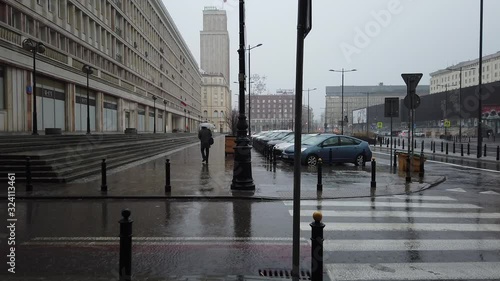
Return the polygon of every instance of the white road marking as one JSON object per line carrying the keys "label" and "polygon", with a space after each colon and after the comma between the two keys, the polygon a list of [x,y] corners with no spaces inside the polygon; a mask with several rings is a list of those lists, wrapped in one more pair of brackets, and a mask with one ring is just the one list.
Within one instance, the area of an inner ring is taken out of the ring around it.
{"label": "white road marking", "polygon": [[[133,241],[198,241],[291,241],[294,239],[291,237],[132,237]],[[30,240],[37,241],[114,241],[114,240],[118,241],[120,237],[35,237]],[[302,239],[306,241],[306,239]]]}
{"label": "white road marking", "polygon": [[461,188],[455,188],[453,189],[445,189],[448,191],[457,192],[461,192],[465,193],[468,192]]}
{"label": "white road marking", "polygon": [[413,195],[394,195],[390,197],[376,197],[379,198],[389,198],[393,197],[398,199],[407,200],[405,199],[417,200],[436,201],[457,201],[457,199],[446,196],[428,196],[412,194]]}
{"label": "white road marking", "polygon": [[[474,231],[496,232],[500,232],[500,224],[458,224],[430,223],[327,223],[323,231],[457,231],[462,232],[467,231],[476,232]],[[306,231],[311,231],[311,226],[306,222],[302,222],[300,225],[301,230]]]}
{"label": "white road marking", "polygon": [[486,191],[482,192],[478,192],[481,194],[494,195],[500,195],[500,193],[499,193],[492,191]]}
{"label": "white road marking", "polygon": [[[326,206],[349,207],[381,207],[404,208],[428,208],[453,209],[451,208],[460,209],[482,209],[482,207],[471,204],[461,204],[429,203],[407,202],[384,202],[354,201],[329,201],[307,200],[301,200],[301,206]],[[288,206],[293,206],[293,201],[284,201],[284,204]]]}
{"label": "white road marking", "polygon": [[325,267],[331,280],[498,280],[500,273],[500,262],[458,262],[454,263],[371,263],[373,264],[353,263],[327,264]]}
{"label": "white road marking", "polygon": [[460,250],[465,251],[469,250],[480,251],[493,251],[500,250],[500,240],[475,240],[472,239],[468,240],[332,240],[324,240],[324,251],[332,251],[336,252],[341,251],[421,251],[449,251]]}
{"label": "white road marking", "polygon": [[[311,217],[313,212],[318,211],[322,213],[323,217],[360,217],[364,218],[381,217],[388,217],[406,218],[410,217],[431,218],[449,218],[472,219],[500,219],[500,213],[482,213],[460,212],[425,212],[403,211],[381,211],[377,210],[371,211],[346,211],[301,209],[301,217]],[[293,216],[293,211],[289,210],[290,215]]]}

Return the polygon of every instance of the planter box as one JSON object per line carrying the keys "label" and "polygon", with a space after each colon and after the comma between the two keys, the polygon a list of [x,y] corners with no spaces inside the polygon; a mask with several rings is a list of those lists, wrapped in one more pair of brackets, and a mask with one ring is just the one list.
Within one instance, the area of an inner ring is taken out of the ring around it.
{"label": "planter box", "polygon": [[225,136],[225,154],[227,157],[227,154],[234,154],[234,148],[236,145],[236,136]]}
{"label": "planter box", "polygon": [[[398,170],[401,171],[406,171],[407,167],[407,165],[408,153],[399,152],[397,153],[398,161]],[[412,166],[412,171],[415,172],[420,172],[420,166],[421,160],[425,162],[428,158],[422,157],[418,154],[414,154],[411,162]]]}

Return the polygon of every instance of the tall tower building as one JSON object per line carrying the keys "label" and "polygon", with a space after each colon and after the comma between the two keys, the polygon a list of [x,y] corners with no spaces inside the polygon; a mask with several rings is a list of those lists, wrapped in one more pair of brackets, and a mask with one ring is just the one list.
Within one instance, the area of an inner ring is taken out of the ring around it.
{"label": "tall tower building", "polygon": [[208,73],[222,73],[225,79],[226,83],[230,84],[230,65],[229,42],[229,36],[227,28],[227,16],[225,10],[220,10],[215,7],[205,7],[203,13],[203,29],[200,33],[200,49],[201,69]]}

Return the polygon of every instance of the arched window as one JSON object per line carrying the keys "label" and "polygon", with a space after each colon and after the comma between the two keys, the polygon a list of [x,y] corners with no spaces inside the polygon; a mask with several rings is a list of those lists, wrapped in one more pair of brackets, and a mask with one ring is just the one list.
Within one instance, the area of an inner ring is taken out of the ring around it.
{"label": "arched window", "polygon": [[222,110],[220,113],[220,117],[225,117],[224,112]]}
{"label": "arched window", "polygon": [[212,117],[217,118],[218,118],[218,112],[216,109],[214,112],[214,116]]}
{"label": "arched window", "polygon": [[206,109],[203,113],[203,114],[205,118],[208,117],[208,113]]}

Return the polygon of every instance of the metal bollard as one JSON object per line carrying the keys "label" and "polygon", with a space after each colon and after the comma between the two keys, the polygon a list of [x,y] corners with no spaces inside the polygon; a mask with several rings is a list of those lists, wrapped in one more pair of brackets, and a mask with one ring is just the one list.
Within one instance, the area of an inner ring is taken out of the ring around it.
{"label": "metal bollard", "polygon": [[421,153],[425,152],[424,151],[424,142],[422,139],[421,144]]}
{"label": "metal bollard", "polygon": [[498,162],[500,159],[500,146],[497,146],[497,150],[496,159]]}
{"label": "metal bollard", "polygon": [[394,151],[393,162],[394,160],[393,167],[397,167],[397,153],[398,152]]}
{"label": "metal bollard", "polygon": [[26,191],[29,192],[33,190],[32,181],[31,166],[30,157],[26,157]]}
{"label": "metal bollard", "polygon": [[389,140],[386,140],[386,147],[389,148],[389,144],[390,144]]}
{"label": "metal bollard", "polygon": [[383,140],[381,137],[380,139],[380,143],[379,144],[381,148],[383,144]]}
{"label": "metal bollard", "polygon": [[444,148],[443,150],[444,147],[444,144],[442,140],[441,145],[441,152],[444,152]]}
{"label": "metal bollard", "polygon": [[434,142],[433,145],[433,152],[435,155],[436,147],[436,142]]}
{"label": "metal bollard", "polygon": [[318,177],[317,180],[317,191],[321,191],[323,186],[322,183],[322,166],[323,162],[321,158],[318,159],[317,168]]}
{"label": "metal bollard", "polygon": [[483,156],[486,157],[487,155],[487,146],[488,145],[484,144],[484,150],[483,148],[484,153]]}
{"label": "metal bollard", "polygon": [[449,146],[447,141],[446,146],[446,155],[448,155],[449,151]]}
{"label": "metal bollard", "polygon": [[376,188],[376,163],[375,158],[372,158],[371,165],[371,188]]}
{"label": "metal bollard", "polygon": [[170,173],[170,160],[168,159],[166,159],[165,166],[165,193],[171,192],[171,183],[170,178],[171,180]]}
{"label": "metal bollard", "polygon": [[467,143],[467,155],[470,155],[470,143]]}
{"label": "metal bollard", "polygon": [[402,150],[406,149],[405,148],[405,141],[403,138],[402,143]]}
{"label": "metal bollard", "polygon": [[420,157],[420,166],[419,177],[423,177],[425,172],[424,171],[424,162],[425,158],[423,152]]}
{"label": "metal bollard", "polygon": [[311,247],[311,281],[322,281],[323,279],[323,230],[325,226],[321,221],[322,219],[322,214],[319,212],[314,212],[313,215],[314,222],[310,224],[312,231],[311,242],[312,240]]}
{"label": "metal bollard", "polygon": [[416,150],[417,146],[417,142],[418,141],[414,140],[414,147]]}
{"label": "metal bollard", "polygon": [[401,144],[401,139],[398,139],[398,146],[402,145]]}
{"label": "metal bollard", "polygon": [[461,155],[463,158],[464,154],[464,150],[463,143],[461,143]]}
{"label": "metal bollard", "polygon": [[131,278],[132,250],[132,226],[133,220],[129,219],[131,213],[128,209],[124,209],[121,213],[123,218],[119,221],[120,225],[120,245],[119,268],[119,281],[128,281],[132,280]]}
{"label": "metal bollard", "polygon": [[106,159],[102,159],[101,168],[101,191],[106,192],[107,192],[108,188],[107,186],[106,169]]}
{"label": "metal bollard", "polygon": [[273,165],[276,166],[277,162],[277,158],[276,151],[273,146],[272,151]]}
{"label": "metal bollard", "polygon": [[457,143],[453,142],[453,147],[452,148],[453,150],[452,151],[454,155],[456,152],[456,144]]}

